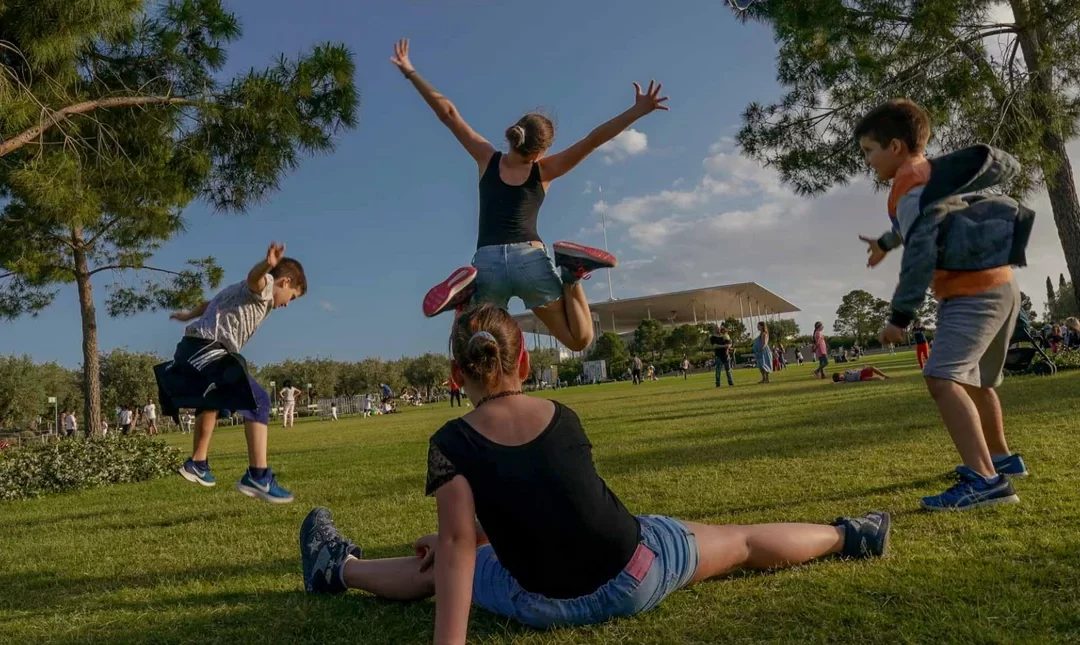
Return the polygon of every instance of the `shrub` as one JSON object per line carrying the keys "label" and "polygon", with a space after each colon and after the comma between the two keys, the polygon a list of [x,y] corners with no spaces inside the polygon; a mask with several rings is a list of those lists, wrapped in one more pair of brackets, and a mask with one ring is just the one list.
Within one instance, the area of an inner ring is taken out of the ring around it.
{"label": "shrub", "polygon": [[1068,370],[1080,368],[1080,350],[1064,350],[1055,355],[1051,355],[1055,364],[1059,370]]}
{"label": "shrub", "polygon": [[181,451],[167,445],[162,441],[142,436],[124,437],[97,437],[62,441],[43,446],[27,446],[0,451],[0,500],[31,498],[47,494],[78,490],[118,483],[145,481],[169,475],[177,470],[182,462]]}

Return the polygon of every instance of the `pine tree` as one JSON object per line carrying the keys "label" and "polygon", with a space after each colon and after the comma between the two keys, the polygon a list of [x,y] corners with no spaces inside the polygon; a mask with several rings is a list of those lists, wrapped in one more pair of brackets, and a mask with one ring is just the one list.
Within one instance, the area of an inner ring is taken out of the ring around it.
{"label": "pine tree", "polygon": [[[239,212],[266,198],[305,155],[331,151],[335,132],[355,126],[358,101],[351,55],[344,46],[327,44],[292,59],[281,57],[269,67],[222,80],[218,75],[226,61],[226,46],[240,37],[239,21],[216,0],[5,0],[0,3],[0,197],[7,198],[0,219],[0,319],[36,314],[53,303],[59,284],[76,284],[81,312],[86,429],[100,428],[101,401],[94,278],[105,273],[115,278],[106,309],[110,315],[127,315],[155,308],[189,306],[221,282],[222,272],[212,258],[196,258],[179,271],[151,265],[155,250],[185,230],[183,208],[198,198],[220,211]],[[130,273],[134,281],[119,282]]]}
{"label": "pine tree", "polygon": [[[1017,156],[1027,172],[1011,189],[1020,196],[1041,184],[1048,189],[1052,211],[1074,288],[1080,288],[1080,202],[1065,144],[1078,133],[1080,122],[1080,2],[1069,0],[949,0],[919,1],[903,0],[752,0],[732,6],[738,18],[771,25],[780,47],[777,75],[786,92],[776,103],[748,105],[738,140],[744,153],[777,169],[783,179],[803,194],[817,194],[867,171],[851,133],[855,122],[873,106],[891,98],[905,97],[918,101],[932,116],[935,151],[951,150],[981,141],[1006,149]],[[1013,19],[1002,21],[994,14],[1003,4],[1012,9]]]}

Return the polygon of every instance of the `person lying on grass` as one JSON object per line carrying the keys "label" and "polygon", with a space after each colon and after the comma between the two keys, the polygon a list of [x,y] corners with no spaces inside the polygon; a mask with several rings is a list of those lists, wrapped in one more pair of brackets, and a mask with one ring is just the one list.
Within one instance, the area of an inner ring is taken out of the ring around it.
{"label": "person lying on grass", "polygon": [[831,524],[706,525],[657,515],[632,515],[596,472],[588,439],[575,412],[556,402],[522,395],[521,386],[531,369],[522,331],[506,310],[484,303],[463,310],[451,329],[452,375],[477,405],[467,415],[447,423],[430,439],[426,493],[437,498],[438,532],[415,541],[416,557],[364,560],[359,548],[339,534],[328,509],[315,507],[300,526],[300,546],[305,589],[312,594],[334,594],[357,588],[396,601],[436,597],[435,643],[465,643],[471,605],[537,628],[592,624],[649,610],[676,589],[742,568],[767,569],[794,565],[831,554],[855,558],[883,556],[888,543],[890,514],[876,511],[859,518],[839,518]]}
{"label": "person lying on grass", "polygon": [[860,369],[849,369],[842,373],[834,373],[832,376],[833,383],[844,383],[861,382],[879,380],[886,380],[889,378],[885,373],[875,366],[865,366]]}

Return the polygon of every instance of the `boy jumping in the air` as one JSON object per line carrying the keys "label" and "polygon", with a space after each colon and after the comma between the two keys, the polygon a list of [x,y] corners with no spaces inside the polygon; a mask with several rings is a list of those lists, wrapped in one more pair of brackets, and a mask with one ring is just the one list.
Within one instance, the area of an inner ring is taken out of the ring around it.
{"label": "boy jumping in the air", "polygon": [[995,389],[1000,383],[1010,336],[1016,321],[1020,298],[1011,265],[1025,265],[1024,252],[1034,215],[1007,197],[983,197],[973,193],[1010,180],[1019,170],[1017,162],[1007,154],[980,144],[930,161],[923,154],[931,133],[928,115],[915,103],[900,98],[876,107],[859,122],[854,133],[868,163],[881,181],[893,180],[887,205],[893,228],[878,239],[859,236],[868,245],[869,267],[878,265],[890,250],[904,244],[900,278],[892,302],[892,314],[881,336],[882,343],[900,342],[930,286],[940,303],[935,349],[925,364],[923,377],[964,464],[956,468],[958,483],[939,495],[923,498],[922,507],[928,510],[957,510],[1020,501],[1008,477],[1028,474],[1022,458],[1010,452],[1005,440],[1001,408]]}
{"label": "boy jumping in the air", "polygon": [[245,281],[230,286],[193,310],[174,313],[172,319],[185,322],[190,321],[171,361],[156,366],[155,370],[164,414],[178,417],[180,407],[197,409],[193,454],[178,471],[186,480],[205,486],[216,484],[208,463],[209,444],[219,415],[229,416],[232,411],[240,411],[245,420],[245,432],[250,466],[236,486],[240,493],[274,503],[293,502],[293,495],[279,485],[267,463],[267,427],[271,405],[270,397],[249,374],[246,362],[239,352],[270,313],[306,293],[307,284],[303,268],[296,260],[284,257],[285,246],[272,242],[264,259],[252,268]]}

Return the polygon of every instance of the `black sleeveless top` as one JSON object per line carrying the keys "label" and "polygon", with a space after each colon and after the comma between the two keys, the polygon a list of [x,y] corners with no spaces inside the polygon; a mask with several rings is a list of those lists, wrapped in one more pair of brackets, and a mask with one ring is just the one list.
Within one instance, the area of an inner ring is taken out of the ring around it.
{"label": "black sleeveless top", "polygon": [[590,444],[574,411],[556,402],[554,416],[546,429],[532,441],[518,446],[504,446],[490,441],[462,419],[451,420],[430,439],[426,493],[430,495],[458,475],[464,476],[472,489],[476,514],[499,560],[525,590],[551,598],[574,598],[592,593],[625,568],[640,541],[640,524],[598,475],[593,464]]}
{"label": "black sleeveless top", "polygon": [[526,181],[520,187],[507,184],[500,178],[499,167],[502,153],[495,151],[479,183],[479,226],[477,247],[540,241],[536,226],[538,214],[545,197],[538,164],[534,163]]}

